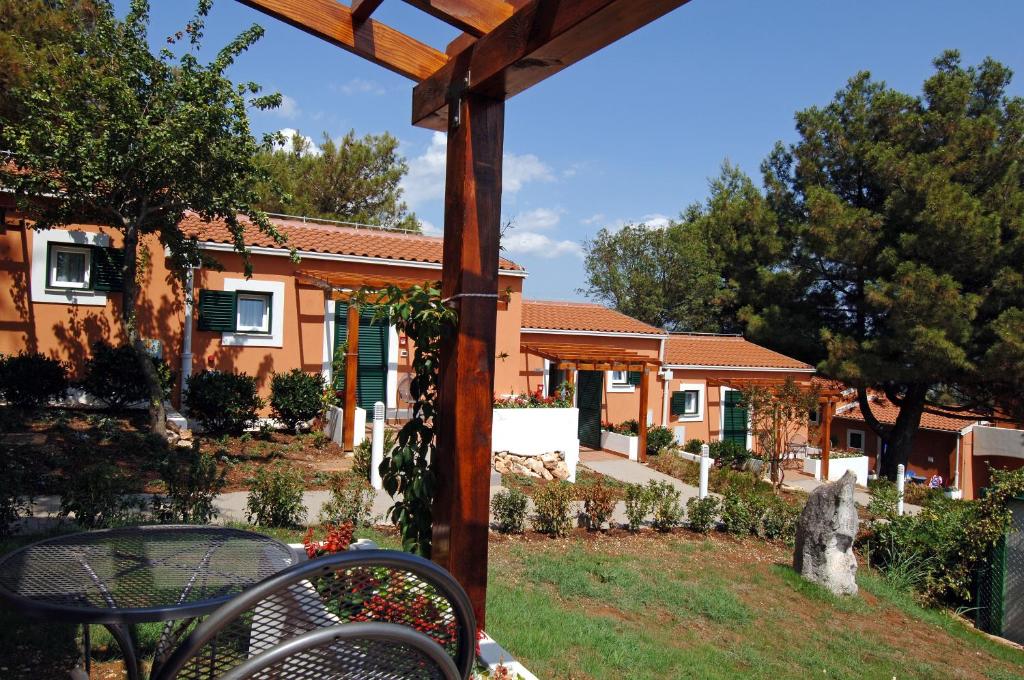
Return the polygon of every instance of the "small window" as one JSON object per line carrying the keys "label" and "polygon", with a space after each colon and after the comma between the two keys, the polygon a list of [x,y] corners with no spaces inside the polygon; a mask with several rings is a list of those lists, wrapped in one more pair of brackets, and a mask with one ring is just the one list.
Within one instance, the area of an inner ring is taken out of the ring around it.
{"label": "small window", "polygon": [[683,405],[683,409],[682,414],[688,416],[697,415],[699,408],[699,392],[696,390],[684,390]]}
{"label": "small window", "polygon": [[862,431],[852,430],[847,431],[847,448],[863,451],[864,447],[864,434]]}
{"label": "small window", "polygon": [[271,294],[257,293],[237,292],[237,310],[236,331],[244,333],[270,333]]}
{"label": "small window", "polygon": [[819,410],[820,409],[816,408],[809,411],[808,419],[810,424],[819,424]]}
{"label": "small window", "polygon": [[628,371],[611,371],[612,379],[612,385],[628,385]]}
{"label": "small window", "polygon": [[54,245],[50,247],[49,260],[48,283],[51,288],[86,289],[90,287],[91,249],[82,247]]}

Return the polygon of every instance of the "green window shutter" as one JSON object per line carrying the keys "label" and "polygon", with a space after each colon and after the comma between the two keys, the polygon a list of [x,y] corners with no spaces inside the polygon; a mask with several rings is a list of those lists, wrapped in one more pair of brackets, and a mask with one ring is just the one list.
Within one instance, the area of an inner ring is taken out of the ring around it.
{"label": "green window shutter", "polygon": [[[332,356],[332,362],[338,359],[338,352],[341,345],[347,341],[347,316],[348,304],[336,303],[334,341],[334,353]],[[341,370],[334,370],[333,379],[333,384],[336,391],[344,391],[345,375],[343,366]]]}
{"label": "green window shutter", "polygon": [[232,332],[236,330],[237,306],[236,292],[208,290],[200,290],[198,308],[198,330],[207,331]]}
{"label": "green window shutter", "polygon": [[737,391],[730,391],[725,394],[724,415],[724,426],[723,439],[736,442],[745,445],[748,427],[747,410],[738,404],[742,399],[741,393]]}
{"label": "green window shutter", "polygon": [[640,385],[642,378],[642,372],[638,371],[629,371],[627,375],[627,380],[628,384],[635,386]]}
{"label": "green window shutter", "polygon": [[[387,354],[388,350],[389,328],[384,323],[371,324],[375,310],[372,305],[364,305],[360,312],[357,386],[357,406],[370,411],[376,401],[386,402]],[[341,303],[336,304],[334,343],[335,350],[347,340],[347,325],[348,305]],[[335,371],[334,386],[337,391],[345,390],[345,370]]]}
{"label": "green window shutter", "polygon": [[93,246],[91,262],[91,286],[95,291],[114,292],[123,292],[123,277],[124,249]]}
{"label": "green window shutter", "polygon": [[671,394],[670,411],[673,416],[682,416],[685,412],[685,391],[676,391]]}

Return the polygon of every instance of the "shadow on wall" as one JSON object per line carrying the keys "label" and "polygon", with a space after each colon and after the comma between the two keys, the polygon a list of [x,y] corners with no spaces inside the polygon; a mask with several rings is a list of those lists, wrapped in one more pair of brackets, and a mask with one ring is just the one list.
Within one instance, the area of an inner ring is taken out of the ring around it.
{"label": "shadow on wall", "polygon": [[[0,241],[0,272],[6,272],[11,284],[9,294],[13,310],[3,309],[4,298],[0,298],[0,332],[11,332],[20,333],[24,349],[31,352],[38,352],[38,340],[34,331],[34,316],[28,293],[29,272],[27,242],[24,232],[19,233],[11,231],[8,239]],[[13,238],[17,238],[20,244],[14,247],[11,242]]]}

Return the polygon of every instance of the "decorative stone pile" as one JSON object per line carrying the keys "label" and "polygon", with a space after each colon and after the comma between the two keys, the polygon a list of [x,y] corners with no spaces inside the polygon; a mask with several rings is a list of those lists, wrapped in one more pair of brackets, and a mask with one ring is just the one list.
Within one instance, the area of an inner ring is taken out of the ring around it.
{"label": "decorative stone pile", "polygon": [[177,446],[181,448],[191,448],[193,445],[193,432],[189,429],[180,427],[171,421],[168,421],[166,437],[168,442],[171,446]]}
{"label": "decorative stone pile", "polygon": [[565,481],[569,476],[569,471],[563,459],[561,452],[552,452],[536,456],[525,456],[505,451],[495,453],[493,457],[493,467],[499,474],[516,474],[548,480],[556,480]]}

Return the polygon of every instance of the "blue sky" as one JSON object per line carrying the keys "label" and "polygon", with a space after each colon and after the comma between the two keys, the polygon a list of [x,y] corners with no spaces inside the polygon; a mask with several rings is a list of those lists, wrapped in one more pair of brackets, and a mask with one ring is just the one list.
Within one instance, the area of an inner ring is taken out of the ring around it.
{"label": "blue sky", "polygon": [[[581,244],[603,227],[643,221],[656,225],[706,195],[707,181],[727,158],[754,176],[775,140],[793,141],[793,112],[829,100],[851,75],[864,68],[899,89],[917,94],[933,60],[943,49],[958,48],[969,65],[991,55],[1020,73],[1011,92],[1024,93],[1023,1],[1017,0],[864,0],[856,3],[821,0],[758,2],[751,0],[694,0],[676,11],[509,101],[506,110],[504,215],[515,222],[505,253],[528,268],[527,295],[535,298],[574,299],[585,282]],[[252,122],[257,133],[290,128],[319,140],[324,132],[336,139],[352,128],[359,134],[389,132],[398,138],[411,170],[405,184],[407,201],[420,218],[438,229],[443,225],[444,136],[409,125],[412,82],[230,0],[217,0],[207,27],[206,45],[217,48],[254,21],[266,28],[266,36],[232,67],[235,80],[253,80],[286,97],[279,111],[253,113]],[[397,0],[387,0],[374,16],[442,50],[457,31]],[[191,0],[153,0],[153,44],[184,26],[194,6]],[[128,0],[115,2],[123,12]]]}

